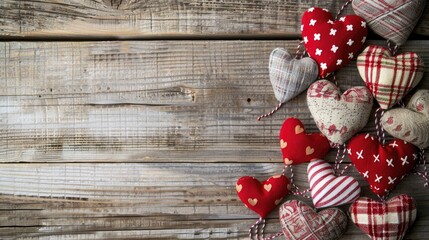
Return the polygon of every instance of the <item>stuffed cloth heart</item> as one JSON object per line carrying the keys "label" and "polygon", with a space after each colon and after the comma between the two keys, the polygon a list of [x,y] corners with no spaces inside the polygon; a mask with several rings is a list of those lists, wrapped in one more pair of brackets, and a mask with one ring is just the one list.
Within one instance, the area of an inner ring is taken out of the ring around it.
{"label": "stuffed cloth heart", "polygon": [[373,240],[401,240],[410,226],[412,225],[416,218],[417,211],[414,199],[406,195],[400,195],[390,199],[387,203],[383,203],[367,198],[360,198],[350,206],[350,215],[353,222]]}
{"label": "stuffed cloth heart", "polygon": [[413,88],[420,82],[424,72],[424,67],[422,59],[415,53],[410,52],[399,54],[393,57],[388,49],[380,46],[370,45],[357,57],[357,65],[359,73],[362,78],[382,109],[389,109],[399,101]]}
{"label": "stuffed cloth heart", "polygon": [[331,14],[325,9],[315,7],[309,9],[303,14],[302,21],[302,34],[305,47],[309,55],[318,63],[319,69],[319,76],[323,78],[342,67],[348,64],[357,54],[362,47],[366,39],[367,31],[366,23],[364,19],[356,15],[349,15],[342,17],[336,22]]}
{"label": "stuffed cloth heart", "polygon": [[280,145],[283,157],[283,162],[287,165],[298,164],[309,161],[313,159],[321,159],[329,152],[330,146],[328,139],[320,133],[316,133],[308,134],[305,131],[304,126],[300,120],[295,118],[288,118],[284,122],[280,131]]}
{"label": "stuffed cloth heart", "polygon": [[392,41],[399,45],[404,44],[413,30],[425,8],[426,0],[353,0],[352,4],[354,12],[365,19],[372,30],[384,38]]}
{"label": "stuffed cloth heart", "polygon": [[311,191],[312,200],[316,208],[319,208],[333,206],[337,206],[353,202],[360,196],[360,185],[352,176],[344,176],[336,177],[330,164],[323,160],[314,160],[309,163],[307,170],[309,183]]}
{"label": "stuffed cloth heart", "polygon": [[291,200],[284,203],[279,210],[279,217],[283,232],[286,238],[286,239],[301,240],[332,240],[339,239],[346,229],[347,223],[347,216],[340,209],[332,208],[321,211],[318,213],[303,202],[296,200]]}
{"label": "stuffed cloth heart", "polygon": [[246,176],[239,179],[236,184],[236,190],[237,194],[246,207],[252,210],[257,213],[263,218],[271,212],[281,201],[288,193],[290,189],[290,181],[286,176],[282,175],[277,175],[279,176],[274,176],[262,182],[260,182],[256,179],[254,177]]}
{"label": "stuffed cloth heart", "polygon": [[411,144],[409,144],[399,139],[394,139],[384,146],[375,138],[369,134],[361,134],[351,139],[351,140],[348,146],[348,155],[354,165],[358,171],[370,185],[370,189],[379,196],[383,196],[396,186],[405,175],[412,170],[417,159],[416,148]]}
{"label": "stuffed cloth heart", "polygon": [[354,87],[349,89],[341,95],[340,90],[332,83],[326,80],[321,80],[312,84],[307,91],[307,101],[309,109],[319,129],[332,143],[343,144],[362,129],[366,124],[370,115],[373,103],[373,99],[370,91],[365,87]]}
{"label": "stuffed cloth heart", "polygon": [[279,48],[275,48],[270,55],[269,70],[270,80],[277,100],[282,103],[286,102],[298,95],[309,87],[308,86],[316,80],[318,76],[318,65],[313,59],[309,58],[295,59],[285,49]]}
{"label": "stuffed cloth heart", "polygon": [[391,135],[396,138],[398,138],[413,144],[423,149],[429,146],[429,90],[418,90],[410,100],[406,108],[402,108],[392,109],[385,112],[381,119],[384,129]]}

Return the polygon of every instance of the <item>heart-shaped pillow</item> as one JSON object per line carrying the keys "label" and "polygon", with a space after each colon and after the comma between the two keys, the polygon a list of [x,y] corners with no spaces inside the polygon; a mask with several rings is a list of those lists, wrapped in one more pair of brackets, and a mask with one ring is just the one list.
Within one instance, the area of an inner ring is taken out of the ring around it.
{"label": "heart-shaped pillow", "polygon": [[329,152],[330,146],[328,139],[320,133],[315,133],[307,134],[305,130],[304,126],[300,120],[295,118],[288,118],[284,122],[280,131],[280,145],[283,157],[283,162],[287,165],[298,164],[311,161],[313,159],[319,159],[323,158]]}
{"label": "heart-shaped pillow", "polygon": [[283,232],[286,239],[301,240],[319,239],[328,240],[334,240],[339,239],[346,229],[347,223],[347,216],[340,209],[334,208],[326,209],[318,213],[303,202],[296,200],[291,200],[284,203],[279,210],[279,217]]}
{"label": "heart-shaped pillow", "polygon": [[318,208],[333,206],[337,206],[353,202],[360,196],[360,185],[352,176],[344,176],[336,177],[330,164],[323,160],[314,160],[309,163],[307,170],[309,183],[313,202],[315,207]]}
{"label": "heart-shaped pillow", "polygon": [[413,30],[425,8],[426,0],[353,0],[352,4],[354,12],[365,19],[371,29],[384,38],[392,41],[400,45],[404,44]]}
{"label": "heart-shaped pillow", "polygon": [[370,45],[357,57],[357,65],[359,73],[362,78],[382,109],[389,109],[399,101],[413,88],[419,83],[423,76],[424,70],[423,60],[415,53],[411,52],[399,54],[393,57],[388,49],[380,46]]}
{"label": "heart-shaped pillow", "polygon": [[362,86],[350,88],[341,95],[339,88],[332,83],[326,80],[321,80],[312,84],[307,91],[307,101],[309,109],[319,129],[332,143],[343,144],[362,129],[366,124],[370,115],[373,103],[373,99],[371,93],[367,88]]}
{"label": "heart-shaped pillow", "polygon": [[256,178],[250,176],[246,176],[239,179],[236,184],[236,190],[237,194],[246,207],[252,210],[257,213],[263,218],[271,212],[282,200],[288,193],[290,189],[290,181],[286,176],[282,175],[277,175],[279,176],[274,176],[260,183]]}
{"label": "heart-shaped pillow", "polygon": [[398,138],[413,144],[423,149],[429,146],[429,90],[418,90],[412,97],[407,105],[407,108],[402,108],[392,109],[385,112],[381,119],[384,129],[391,135],[396,138]]}
{"label": "heart-shaped pillow", "polygon": [[348,146],[348,155],[354,165],[358,171],[370,185],[370,189],[376,194],[380,196],[384,196],[399,183],[404,176],[413,169],[417,158],[416,149],[412,144],[408,144],[402,140],[398,139],[394,139],[392,140],[384,146],[375,138],[369,134],[361,134],[353,138],[352,138]]}
{"label": "heart-shaped pillow", "polygon": [[364,19],[356,15],[349,15],[342,17],[336,22],[332,15],[325,9],[315,7],[309,9],[303,14],[302,21],[302,36],[306,50],[311,57],[318,63],[319,69],[319,76],[323,78],[340,68],[348,64],[357,54],[365,42],[368,30]]}
{"label": "heart-shaped pillow", "polygon": [[308,86],[316,80],[318,76],[318,65],[313,59],[309,58],[295,59],[283,48],[275,48],[270,55],[269,72],[270,80],[277,100],[283,103],[288,101],[301,93],[308,88]]}
{"label": "heart-shaped pillow", "polygon": [[390,199],[387,203],[383,203],[367,198],[360,198],[350,206],[350,216],[352,221],[373,240],[401,240],[410,226],[412,225],[416,218],[417,211],[415,202],[412,197],[405,195],[400,195]]}

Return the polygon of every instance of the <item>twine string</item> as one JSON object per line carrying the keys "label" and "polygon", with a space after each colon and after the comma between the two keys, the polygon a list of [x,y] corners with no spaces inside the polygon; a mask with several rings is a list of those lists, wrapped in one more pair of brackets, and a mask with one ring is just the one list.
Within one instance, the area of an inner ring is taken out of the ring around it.
{"label": "twine string", "polygon": [[268,113],[262,115],[257,118],[257,121],[259,121],[263,118],[265,118],[271,116],[280,109],[283,104],[284,103],[279,102],[277,106],[272,110]]}
{"label": "twine string", "polygon": [[258,240],[259,239],[258,234],[258,227],[261,222],[262,222],[263,218],[261,216],[249,229],[249,239],[252,240],[254,236],[256,236]]}
{"label": "twine string", "polygon": [[339,17],[343,12],[348,5],[352,3],[352,0],[348,0],[347,2],[342,5],[342,6],[338,11],[335,17],[335,20],[338,20]]}
{"label": "twine string", "polygon": [[397,54],[399,47],[399,45],[395,44],[395,46],[392,46],[392,44],[390,40],[387,40],[387,42],[388,48],[392,55],[393,56],[395,56]]}
{"label": "twine string", "polygon": [[385,144],[385,132],[381,122],[381,118],[382,118],[384,114],[384,110],[380,108],[378,108],[375,113],[375,125],[378,139],[380,143],[382,143],[383,147]]}

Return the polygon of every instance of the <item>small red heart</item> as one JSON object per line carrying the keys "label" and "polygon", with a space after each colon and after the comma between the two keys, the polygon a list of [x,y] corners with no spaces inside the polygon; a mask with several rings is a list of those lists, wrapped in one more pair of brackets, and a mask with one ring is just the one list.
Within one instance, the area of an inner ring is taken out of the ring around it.
{"label": "small red heart", "polygon": [[260,183],[256,178],[250,176],[246,176],[239,179],[236,184],[236,190],[237,194],[246,207],[252,210],[257,213],[263,218],[271,212],[282,200],[288,193],[290,189],[290,181],[286,176],[282,175],[277,175],[279,176],[274,176]]}
{"label": "small red heart", "polygon": [[335,22],[331,13],[325,9],[315,7],[309,9],[303,14],[302,21],[302,33],[304,44],[308,53],[319,65],[319,76],[323,78],[342,67],[348,64],[357,54],[365,42],[368,31],[365,20],[357,15],[348,15],[341,18]]}
{"label": "small red heart", "polygon": [[299,119],[293,118],[289,118],[285,120],[280,131],[280,144],[283,157],[283,162],[287,165],[294,165],[310,161],[314,159],[323,159],[330,149],[330,145],[328,139],[320,133],[315,133],[307,134],[302,123]]}
{"label": "small red heart", "polygon": [[361,134],[351,139],[351,140],[348,146],[348,155],[354,165],[359,172],[368,182],[372,191],[380,196],[384,196],[399,183],[404,176],[413,169],[414,166],[417,159],[416,148],[411,144],[399,139],[394,139],[384,146],[374,137],[369,134]]}

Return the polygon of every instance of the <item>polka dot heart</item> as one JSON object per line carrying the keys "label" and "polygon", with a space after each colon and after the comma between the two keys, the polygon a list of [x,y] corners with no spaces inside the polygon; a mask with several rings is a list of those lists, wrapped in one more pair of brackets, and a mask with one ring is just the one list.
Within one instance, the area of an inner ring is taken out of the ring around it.
{"label": "polka dot heart", "polygon": [[325,9],[317,8],[309,8],[303,15],[302,20],[302,34],[305,47],[308,54],[319,64],[319,76],[323,78],[342,67],[348,64],[357,54],[364,44],[368,32],[365,20],[359,16],[353,15],[342,16],[338,21],[334,21],[332,14]]}

